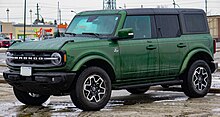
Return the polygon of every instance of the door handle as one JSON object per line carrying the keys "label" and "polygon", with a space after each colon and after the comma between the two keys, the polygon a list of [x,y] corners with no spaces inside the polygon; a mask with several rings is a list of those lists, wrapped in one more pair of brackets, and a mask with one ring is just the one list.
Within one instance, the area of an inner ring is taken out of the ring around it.
{"label": "door handle", "polygon": [[148,50],[152,50],[157,48],[157,47],[153,45],[150,45],[145,48]]}
{"label": "door handle", "polygon": [[186,44],[184,43],[180,43],[176,45],[178,46],[177,47],[181,48],[186,47]]}

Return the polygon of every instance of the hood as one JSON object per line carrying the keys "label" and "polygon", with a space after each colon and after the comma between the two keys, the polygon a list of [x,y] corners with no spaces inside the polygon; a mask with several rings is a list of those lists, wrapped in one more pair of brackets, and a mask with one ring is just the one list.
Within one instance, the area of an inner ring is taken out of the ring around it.
{"label": "hood", "polygon": [[88,37],[64,37],[62,38],[57,38],[49,39],[41,41],[25,42],[18,42],[12,45],[9,49],[10,50],[58,50],[62,48],[67,42],[81,42],[86,41],[99,40],[98,38]]}

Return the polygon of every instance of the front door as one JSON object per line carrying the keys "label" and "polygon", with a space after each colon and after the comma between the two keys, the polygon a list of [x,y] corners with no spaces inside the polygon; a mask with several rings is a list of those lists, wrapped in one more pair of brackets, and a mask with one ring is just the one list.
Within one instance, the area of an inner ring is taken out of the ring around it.
{"label": "front door", "polygon": [[132,28],[134,32],[134,37],[133,39],[121,40],[118,41],[120,52],[121,62],[120,60],[121,66],[121,75],[122,80],[137,80],[146,79],[152,77],[157,76],[159,72],[159,55],[158,51],[159,49],[157,39],[153,36],[155,36],[155,32],[153,27],[152,29],[152,25],[154,25],[154,20],[151,20],[155,17],[151,16],[127,16],[124,26],[124,28]]}

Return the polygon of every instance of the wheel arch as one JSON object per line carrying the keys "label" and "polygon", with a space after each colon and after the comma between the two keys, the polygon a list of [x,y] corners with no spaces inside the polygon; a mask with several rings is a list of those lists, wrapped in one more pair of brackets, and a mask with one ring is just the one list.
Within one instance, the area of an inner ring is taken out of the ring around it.
{"label": "wheel arch", "polygon": [[194,50],[189,53],[185,58],[183,63],[182,64],[180,71],[180,74],[182,74],[189,68],[189,64],[190,66],[194,61],[199,60],[204,60],[209,66],[211,70],[212,73],[213,71],[214,73],[215,69],[212,62],[213,60],[214,62],[213,58],[207,50],[201,49],[196,49],[198,50]]}
{"label": "wheel arch", "polygon": [[111,81],[115,81],[115,77],[116,77],[114,68],[111,62],[109,62],[109,60],[101,56],[95,55],[91,56],[89,56],[85,57],[78,61],[76,65],[73,67],[72,71],[77,72],[77,74],[78,74],[84,70],[85,69],[91,66],[94,66],[99,67],[106,71],[109,76],[111,80]]}

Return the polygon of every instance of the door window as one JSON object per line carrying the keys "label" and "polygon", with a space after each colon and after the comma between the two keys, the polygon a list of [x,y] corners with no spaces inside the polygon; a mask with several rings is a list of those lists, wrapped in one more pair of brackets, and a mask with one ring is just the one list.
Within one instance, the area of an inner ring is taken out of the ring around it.
{"label": "door window", "polygon": [[207,29],[205,19],[203,14],[184,14],[185,25],[186,27],[186,31],[190,33],[203,33],[207,32]]}
{"label": "door window", "polygon": [[134,37],[135,39],[142,38],[150,38],[152,37],[151,32],[152,32],[151,25],[151,20],[150,16],[127,16],[124,24],[124,28],[132,28],[134,33]]}
{"label": "door window", "polygon": [[180,36],[181,33],[180,30],[179,22],[178,17],[177,15],[156,15],[156,19],[157,31],[158,37],[167,38],[174,38]]}

